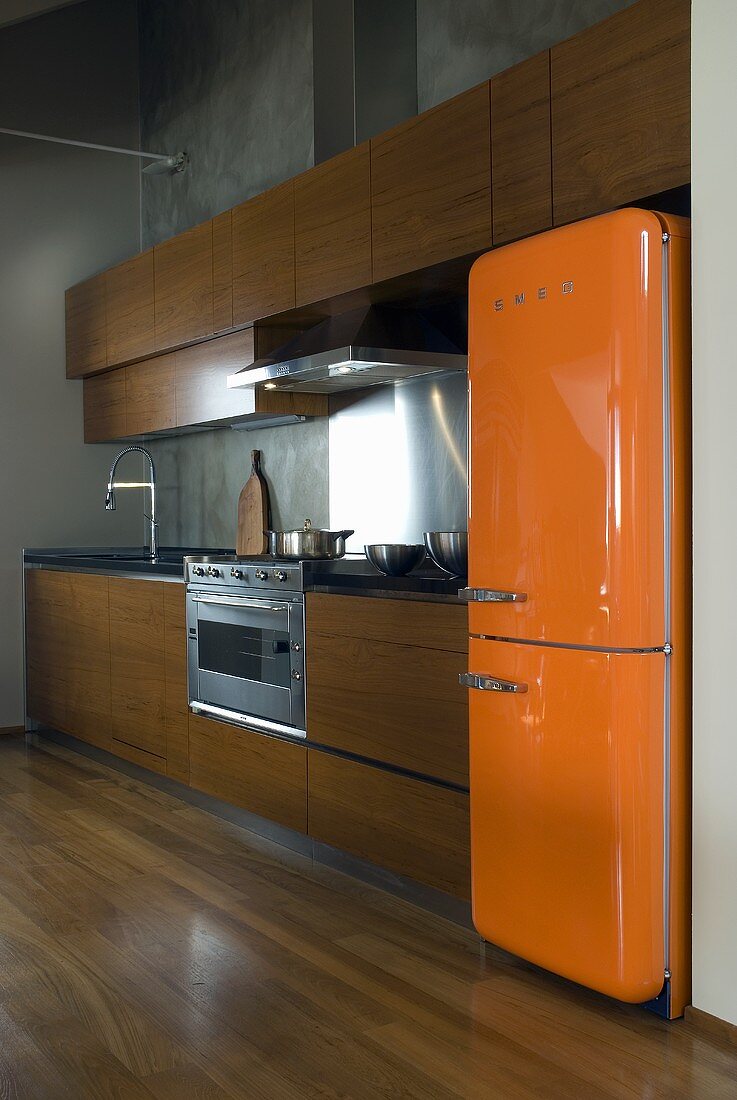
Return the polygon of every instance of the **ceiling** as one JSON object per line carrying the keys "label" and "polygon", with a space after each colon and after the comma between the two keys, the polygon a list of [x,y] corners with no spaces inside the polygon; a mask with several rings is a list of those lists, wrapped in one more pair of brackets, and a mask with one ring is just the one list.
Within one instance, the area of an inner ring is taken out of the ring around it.
{"label": "ceiling", "polygon": [[52,10],[80,2],[80,0],[0,0],[0,27],[10,24],[20,22]]}

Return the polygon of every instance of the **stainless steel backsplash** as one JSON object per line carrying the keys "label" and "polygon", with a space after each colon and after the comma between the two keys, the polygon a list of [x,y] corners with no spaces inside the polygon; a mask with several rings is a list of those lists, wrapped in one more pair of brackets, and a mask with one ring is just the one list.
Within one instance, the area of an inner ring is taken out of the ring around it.
{"label": "stainless steel backsplash", "polygon": [[329,501],[331,529],[354,528],[356,533],[347,542],[348,551],[362,551],[364,543],[381,542],[421,543],[424,530],[465,530],[467,525],[467,377],[463,373],[427,376],[391,386],[378,386],[368,390],[331,416],[329,426]]}

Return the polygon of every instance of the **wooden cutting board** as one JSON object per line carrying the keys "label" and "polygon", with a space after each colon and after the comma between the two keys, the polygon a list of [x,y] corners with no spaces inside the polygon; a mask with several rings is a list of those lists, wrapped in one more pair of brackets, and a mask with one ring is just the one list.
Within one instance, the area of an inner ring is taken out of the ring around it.
{"label": "wooden cutting board", "polygon": [[253,450],[251,454],[252,464],[250,476],[240,493],[238,501],[236,551],[238,555],[249,556],[267,553],[267,538],[265,533],[268,529],[269,519],[269,507],[268,486],[260,470],[260,450]]}

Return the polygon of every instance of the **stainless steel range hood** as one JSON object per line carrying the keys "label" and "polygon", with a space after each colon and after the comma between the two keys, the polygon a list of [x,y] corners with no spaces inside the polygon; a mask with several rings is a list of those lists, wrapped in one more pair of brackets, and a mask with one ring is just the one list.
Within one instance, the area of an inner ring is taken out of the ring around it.
{"label": "stainless steel range hood", "polygon": [[457,342],[443,331],[423,313],[391,306],[369,306],[327,319],[281,346],[268,356],[228,377],[228,388],[246,387],[261,384],[279,390],[325,393],[355,389],[444,371],[466,371],[467,355]]}

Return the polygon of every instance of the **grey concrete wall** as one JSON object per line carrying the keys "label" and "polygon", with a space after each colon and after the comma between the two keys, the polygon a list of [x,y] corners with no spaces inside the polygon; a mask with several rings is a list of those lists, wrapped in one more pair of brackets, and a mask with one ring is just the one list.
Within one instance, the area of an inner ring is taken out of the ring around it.
{"label": "grey concrete wall", "polygon": [[140,0],[141,95],[141,148],[164,152],[187,151],[192,160],[186,173],[172,177],[144,177],[142,212],[144,244],[167,238],[309,167],[313,161],[312,6],[309,0]]}
{"label": "grey concrete wall", "polygon": [[[118,513],[104,512],[104,493],[108,465],[117,448],[85,446],[82,441],[82,385],[65,379],[64,288],[137,250],[139,238],[138,162],[124,157],[0,137],[0,577],[0,728],[22,723],[21,548],[25,545],[65,545],[138,541],[142,538],[141,500],[122,500]],[[138,138],[136,13],[134,0],[91,0],[0,31],[0,98],[3,126],[134,147]]]}
{"label": "grey concrete wall", "polygon": [[168,544],[232,548],[235,544],[238,494],[250,474],[250,451],[258,448],[262,453],[262,470],[269,486],[273,522],[278,529],[293,529],[309,517],[315,526],[327,526],[329,517],[328,496],[328,434],[327,417],[299,424],[246,432],[228,428],[149,442],[157,467],[157,504],[162,542]]}
{"label": "grey concrete wall", "polygon": [[417,0],[417,23],[418,109],[422,111],[487,79],[491,76],[599,21],[629,4],[634,0],[492,0]]}

